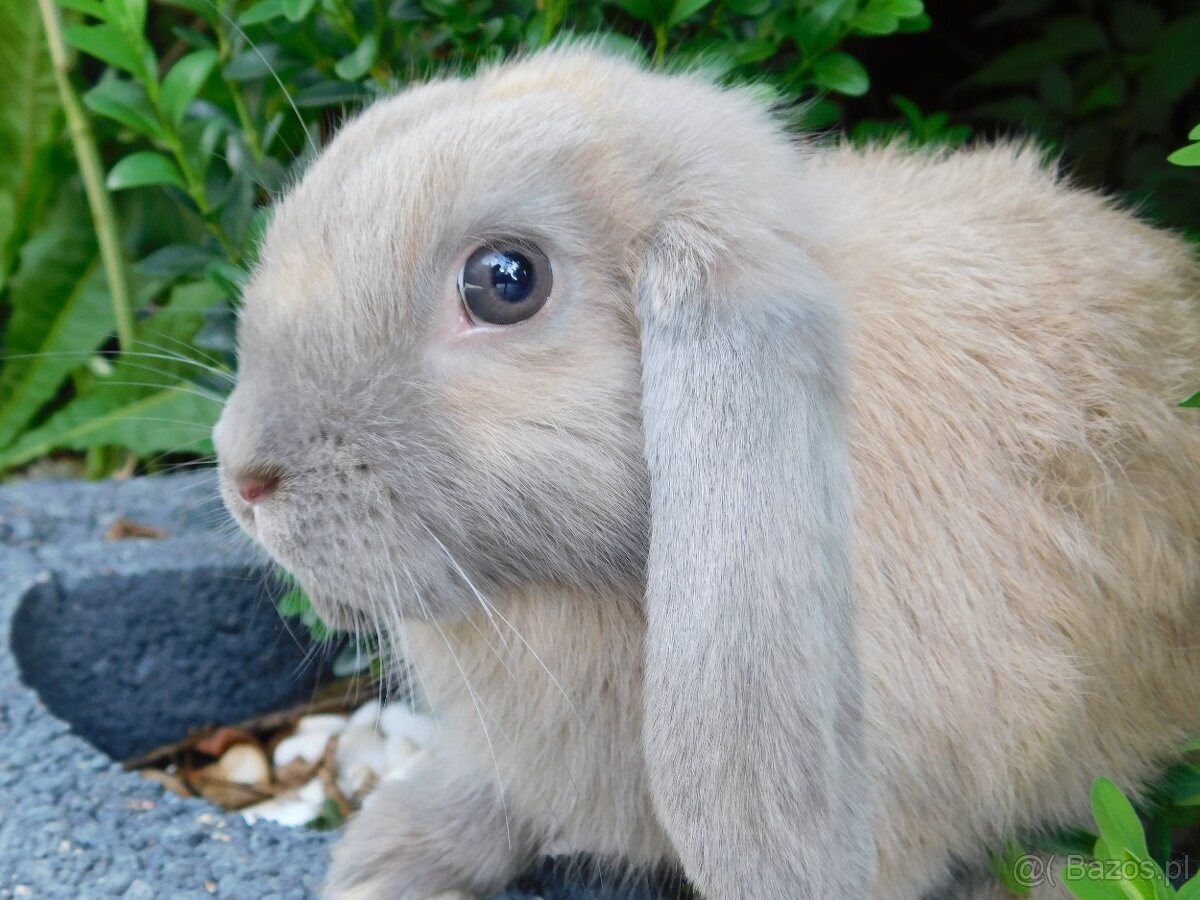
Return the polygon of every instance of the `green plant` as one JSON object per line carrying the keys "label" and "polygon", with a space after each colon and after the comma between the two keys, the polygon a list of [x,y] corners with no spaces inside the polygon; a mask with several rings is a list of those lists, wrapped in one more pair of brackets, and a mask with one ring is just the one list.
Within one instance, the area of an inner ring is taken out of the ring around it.
{"label": "green plant", "polygon": [[1089,857],[1069,857],[1062,871],[1063,881],[1070,891],[1081,900],[1195,900],[1200,897],[1200,876],[1194,877],[1177,890],[1170,885],[1164,870],[1166,862],[1159,847],[1157,856],[1147,842],[1147,834],[1132,804],[1111,781],[1101,778],[1094,783],[1092,795],[1092,811],[1099,833]]}
{"label": "green plant", "polygon": [[290,573],[278,567],[275,576],[284,589],[274,603],[281,616],[294,621],[314,640],[321,643],[329,643],[337,639],[343,639],[332,664],[332,672],[337,678],[366,673],[377,678],[382,672],[383,665],[377,637],[371,634],[357,634],[341,635],[321,620],[308,597]]}
{"label": "green plant", "polygon": [[1200,12],[1191,0],[1006,0],[991,7],[978,23],[987,34],[996,34],[1003,49],[978,68],[961,89],[974,98],[973,119],[1000,122],[1007,130],[1034,131],[1063,149],[1075,178],[1122,192],[1154,219],[1200,234],[1200,206],[1191,199],[1194,188],[1186,173],[1163,162],[1176,145],[1180,120],[1192,123],[1200,113],[1200,53]]}
{"label": "green plant", "polygon": [[898,120],[867,119],[855,124],[850,136],[856,141],[891,141],[899,139],[920,145],[936,145],[956,148],[966,143],[973,135],[972,126],[962,123],[953,123],[947,112],[923,113],[916,103],[906,97],[897,95],[890,98],[890,102],[903,116]]}
{"label": "green plant", "polygon": [[1193,142],[1173,152],[1168,158],[1171,163],[1181,166],[1200,166],[1200,123],[1189,132],[1188,139]]}
{"label": "green plant", "polygon": [[[1028,836],[1010,841],[1001,851],[991,854],[993,872],[1013,895],[1025,895],[1046,878],[1059,878],[1077,898],[1090,900],[1200,900],[1200,875],[1175,890],[1170,880],[1179,880],[1172,861],[1174,835],[1192,829],[1200,820],[1200,764],[1185,762],[1172,766],[1146,793],[1140,814],[1114,783],[1102,777],[1093,783],[1092,808],[1096,831],[1079,830]],[[1200,750],[1200,740],[1181,748],[1189,754]],[[1049,856],[1058,858],[1048,863],[1042,861]]]}
{"label": "green plant", "polygon": [[[1188,139],[1194,142],[1175,151],[1168,157],[1168,161],[1179,166],[1200,166],[1200,125],[1195,125],[1188,134]],[[1182,401],[1179,405],[1186,408],[1200,408],[1200,391],[1197,391]]]}
{"label": "green plant", "polygon": [[0,474],[61,450],[85,451],[91,474],[103,475],[135,459],[152,470],[163,456],[203,457],[212,450],[208,435],[234,371],[231,323],[273,201],[350,109],[436,70],[463,68],[570,33],[593,33],[664,65],[702,60],[731,78],[763,82],[784,102],[809,102],[809,122],[827,126],[841,115],[837,97],[861,94],[870,86],[866,70],[844,47],[847,41],[928,28],[921,0],[631,0],[582,2],[505,0],[39,0],[0,8],[0,64],[0,73],[16,98],[0,116],[0,145],[18,149],[0,160],[0,317],[4,363],[0,373]]}

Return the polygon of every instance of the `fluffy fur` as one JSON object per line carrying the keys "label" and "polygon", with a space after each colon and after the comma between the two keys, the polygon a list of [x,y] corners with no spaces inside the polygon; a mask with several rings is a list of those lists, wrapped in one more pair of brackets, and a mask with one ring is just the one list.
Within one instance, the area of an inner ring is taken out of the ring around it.
{"label": "fluffy fur", "polygon": [[[1175,403],[1200,384],[1200,273],[1184,245],[1096,195],[1072,189],[1034,151],[1003,145],[950,154],[798,147],[750,92],[718,88],[702,75],[665,75],[579,49],[545,53],[462,80],[440,80],[379,103],[348,124],[279,207],[242,312],[240,380],[216,431],[222,471],[282,474],[280,490],[252,508],[226,487],[228,505],[336,622],[377,628],[408,661],[445,731],[443,754],[420,779],[388,785],[351,824],[332,864],[330,896],[404,900],[496,889],[546,848],[592,851],[642,865],[678,861],[710,900],[793,897],[990,898],[985,853],[1015,831],[1084,822],[1095,775],[1135,789],[1199,730],[1200,429]],[[466,253],[501,236],[536,241],[555,269],[551,301],[527,324],[465,329],[453,284]]]}

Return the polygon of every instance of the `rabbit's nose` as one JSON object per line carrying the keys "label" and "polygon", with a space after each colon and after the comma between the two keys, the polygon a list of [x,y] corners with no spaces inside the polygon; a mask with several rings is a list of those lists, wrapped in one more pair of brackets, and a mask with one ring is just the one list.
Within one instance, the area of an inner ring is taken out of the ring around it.
{"label": "rabbit's nose", "polygon": [[278,488],[281,479],[279,475],[260,472],[247,471],[237,475],[234,481],[241,497],[251,504],[259,502],[267,498]]}

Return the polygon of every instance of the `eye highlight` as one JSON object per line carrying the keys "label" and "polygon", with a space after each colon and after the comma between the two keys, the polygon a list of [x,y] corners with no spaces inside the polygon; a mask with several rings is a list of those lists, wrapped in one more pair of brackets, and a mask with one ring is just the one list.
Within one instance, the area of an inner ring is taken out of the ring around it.
{"label": "eye highlight", "polygon": [[528,244],[511,243],[487,245],[477,249],[467,259],[459,276],[458,290],[468,314],[475,322],[502,325],[516,324],[531,317],[544,305],[551,291],[552,273],[548,258],[537,248]]}

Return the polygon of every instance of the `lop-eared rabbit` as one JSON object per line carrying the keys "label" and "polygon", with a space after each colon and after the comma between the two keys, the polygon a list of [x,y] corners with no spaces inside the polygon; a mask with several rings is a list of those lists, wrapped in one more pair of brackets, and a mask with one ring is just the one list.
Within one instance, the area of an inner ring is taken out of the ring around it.
{"label": "lop-eared rabbit", "polygon": [[375,631],[409,665],[443,732],[437,755],[413,778],[385,783],[340,839],[326,887],[330,897],[423,900],[450,891],[486,896],[550,846],[616,858],[634,867],[676,863],[708,899],[1000,897],[986,855],[1018,832],[1086,823],[1091,780],[1102,774],[1135,791],[1200,730],[1200,422],[1176,403],[1200,385],[1200,273],[1186,245],[1096,194],[1070,187],[1037,152],[1009,144],[951,152],[813,146],[795,140],[753,90],[720,87],[702,73],[661,74],[587,48],[558,48],[460,79],[436,80],[377,103],[345,126],[278,206],[241,311],[239,382],[215,431],[226,501],[241,525],[296,577],[332,624]]}

